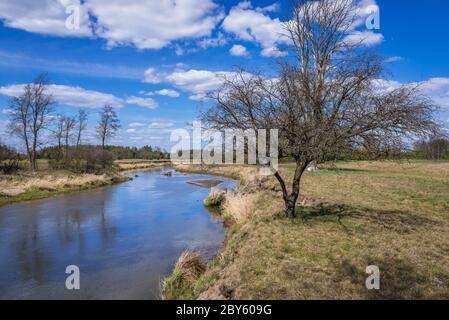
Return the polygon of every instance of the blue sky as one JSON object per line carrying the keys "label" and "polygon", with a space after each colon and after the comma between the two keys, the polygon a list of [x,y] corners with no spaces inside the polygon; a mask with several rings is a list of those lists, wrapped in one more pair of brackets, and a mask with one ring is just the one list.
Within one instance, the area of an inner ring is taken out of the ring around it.
{"label": "blue sky", "polygon": [[[212,103],[204,99],[204,94],[220,85],[218,74],[231,71],[239,65],[271,74],[284,53],[278,50],[285,42],[279,36],[279,26],[289,18],[289,1],[260,1],[170,0],[80,0],[0,0],[0,134],[3,141],[12,141],[4,132],[8,115],[7,101],[20,91],[20,85],[30,82],[41,70],[49,72],[53,85],[52,90],[58,101],[57,112],[63,114],[76,114],[81,107],[89,112],[90,124],[86,142],[95,142],[94,128],[99,110],[105,102],[116,106],[122,123],[122,130],[111,143],[141,146],[147,144],[169,148],[169,133],[173,128],[182,127],[196,118],[200,110]],[[391,0],[363,0],[358,3],[361,9],[368,10],[377,5],[380,11],[380,30],[369,31],[362,23],[356,32],[366,40],[366,46],[385,57],[389,73],[385,75],[385,87],[414,82],[421,83],[425,92],[441,105],[440,120],[449,123],[449,36],[447,22],[449,11],[449,2],[444,0],[417,1]],[[77,5],[80,10],[80,29],[68,29],[65,24],[72,11],[65,12],[72,5]]]}

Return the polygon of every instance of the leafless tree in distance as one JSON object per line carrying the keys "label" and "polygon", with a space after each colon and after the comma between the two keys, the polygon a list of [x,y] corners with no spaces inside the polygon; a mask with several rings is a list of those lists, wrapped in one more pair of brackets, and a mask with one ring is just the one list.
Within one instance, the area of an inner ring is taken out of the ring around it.
{"label": "leafless tree in distance", "polygon": [[85,130],[86,130],[87,126],[87,122],[88,118],[87,114],[85,110],[79,110],[77,121],[77,129],[76,147],[78,148],[80,145],[82,141],[82,135]]}
{"label": "leafless tree in distance", "polygon": [[97,132],[101,140],[102,148],[105,149],[105,145],[107,140],[115,136],[116,132],[120,129],[121,125],[116,112],[111,105],[105,105],[100,113],[100,120],[97,126]]}
{"label": "leafless tree in distance", "polygon": [[9,132],[19,138],[24,142],[31,170],[35,171],[37,168],[37,150],[43,144],[42,137],[43,132],[50,125],[51,115],[55,101],[52,96],[48,91],[49,79],[47,73],[42,73],[31,83],[24,87],[23,92],[20,96],[12,98],[9,103],[9,107],[12,111],[10,117],[9,128]]}
{"label": "leafless tree in distance", "polygon": [[292,217],[296,216],[296,205],[300,192],[301,177],[310,163],[330,159],[338,153],[357,146],[368,148],[380,148],[401,143],[404,137],[427,133],[435,128],[433,117],[435,108],[432,102],[421,94],[418,87],[405,85],[396,89],[380,90],[376,83],[383,73],[382,59],[364,50],[362,43],[346,40],[357,18],[353,0],[332,0],[310,1],[294,1],[293,18],[285,24],[286,36],[290,39],[293,56],[281,63],[279,74],[272,79],[240,70],[232,77],[228,77],[220,90],[213,97],[216,104],[202,115],[203,120],[211,127],[218,129],[230,128],[247,129],[279,129],[279,151],[284,155],[290,155],[297,165],[290,185],[278,171],[275,175],[282,190],[286,216]]}

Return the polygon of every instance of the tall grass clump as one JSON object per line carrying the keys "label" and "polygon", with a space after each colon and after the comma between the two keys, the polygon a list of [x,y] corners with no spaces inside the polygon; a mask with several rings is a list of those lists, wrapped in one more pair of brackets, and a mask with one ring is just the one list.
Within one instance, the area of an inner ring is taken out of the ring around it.
{"label": "tall grass clump", "polygon": [[202,256],[200,253],[191,251],[186,251],[181,254],[176,263],[172,275],[165,279],[162,284],[162,290],[161,290],[163,299],[170,300],[188,300],[195,299],[194,285],[198,278],[206,271],[206,265]]}

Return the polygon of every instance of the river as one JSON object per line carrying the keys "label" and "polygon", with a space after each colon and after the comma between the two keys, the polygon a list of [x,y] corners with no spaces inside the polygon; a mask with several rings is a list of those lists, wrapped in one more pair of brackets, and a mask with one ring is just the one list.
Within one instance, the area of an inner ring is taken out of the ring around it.
{"label": "river", "polygon": [[[210,257],[217,253],[224,239],[226,231],[222,223],[204,208],[203,201],[211,189],[188,184],[192,181],[218,178],[206,175],[185,175],[176,173],[171,176],[164,176],[158,170],[138,173],[132,181],[113,186],[67,194],[41,200],[10,205],[0,207],[0,299],[159,299],[161,280],[170,274],[177,258],[186,249],[199,250]],[[65,272],[67,265],[77,265],[80,271],[80,290],[66,290],[65,281],[68,276]],[[219,187],[233,187],[237,182],[219,177],[223,182]]]}

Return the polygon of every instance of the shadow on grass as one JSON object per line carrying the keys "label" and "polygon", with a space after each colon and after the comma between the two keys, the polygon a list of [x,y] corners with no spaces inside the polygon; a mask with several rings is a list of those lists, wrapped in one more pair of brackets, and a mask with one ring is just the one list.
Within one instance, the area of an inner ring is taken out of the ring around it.
{"label": "shadow on grass", "polygon": [[[336,272],[335,275],[335,282],[340,282],[348,279],[359,288],[361,294],[368,299],[448,299],[448,279],[443,279],[447,286],[432,286],[432,290],[428,292],[430,279],[428,279],[416,269],[414,265],[408,261],[402,259],[396,258],[371,259],[367,257],[362,265],[356,265],[350,262],[346,261],[335,263]],[[365,283],[369,274],[365,273],[366,267],[372,265],[379,267],[380,273],[380,290],[367,290]]]}
{"label": "shadow on grass", "polygon": [[302,207],[298,209],[298,215],[302,220],[307,222],[323,218],[335,218],[346,230],[347,228],[342,222],[344,218],[350,218],[363,219],[390,230],[401,232],[405,232],[416,229],[420,227],[427,226],[435,223],[433,220],[413,214],[413,213],[394,210],[379,210],[368,208],[359,208],[342,205],[321,205],[323,206],[311,207]]}

